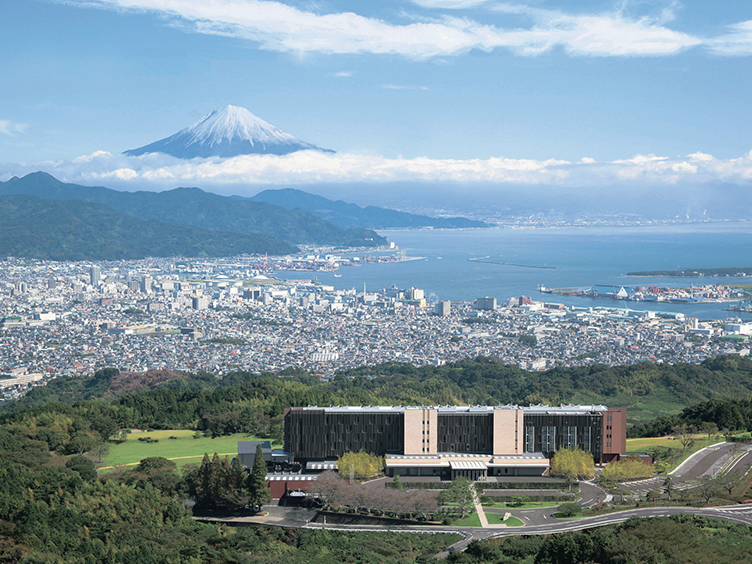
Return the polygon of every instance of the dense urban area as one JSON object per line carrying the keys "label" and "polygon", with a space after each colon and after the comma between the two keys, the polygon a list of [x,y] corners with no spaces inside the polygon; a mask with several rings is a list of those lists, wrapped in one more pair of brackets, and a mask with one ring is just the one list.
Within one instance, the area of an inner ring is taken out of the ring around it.
{"label": "dense urban area", "polygon": [[480,297],[473,303],[428,302],[423,289],[391,287],[377,291],[335,288],[312,279],[288,281],[281,277],[303,269],[309,277],[315,270],[338,265],[336,255],[313,255],[273,266],[264,259],[240,257],[219,261],[163,259],[99,263],[37,261],[8,259],[0,277],[2,328],[0,335],[0,367],[5,400],[16,397],[52,378],[92,374],[98,368],[111,365],[129,373],[164,368],[221,375],[236,370],[259,372],[299,367],[326,378],[343,369],[392,361],[439,365],[469,357],[491,356],[533,371],[559,366],[582,366],[596,361],[607,365],[627,365],[646,360],[671,363],[698,362],[719,354],[749,355],[748,340],[752,325],[739,322],[701,323],[680,313],[661,314],[605,307],[579,308],[536,301],[524,296],[506,297],[502,303],[491,297]]}

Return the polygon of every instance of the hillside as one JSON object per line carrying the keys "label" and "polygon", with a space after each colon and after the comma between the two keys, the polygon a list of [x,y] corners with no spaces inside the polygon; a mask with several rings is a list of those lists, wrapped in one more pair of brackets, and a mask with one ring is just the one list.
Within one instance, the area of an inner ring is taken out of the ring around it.
{"label": "hillside", "polygon": [[432,227],[437,228],[483,228],[490,227],[487,223],[462,217],[436,218],[372,206],[362,207],[339,200],[335,201],[299,190],[287,188],[279,190],[265,190],[253,196],[250,200],[270,203],[291,210],[297,208],[304,210],[343,228],[363,228],[376,229]]}
{"label": "hillside", "polygon": [[696,364],[675,365],[642,363],[631,366],[609,367],[595,364],[588,367],[559,369],[542,372],[531,372],[487,358],[470,359],[441,366],[415,367],[407,364],[393,363],[356,369],[337,375],[333,381],[324,384],[301,370],[286,370],[276,375],[236,372],[218,380],[208,375],[180,377],[153,384],[158,390],[129,395],[122,381],[116,392],[110,389],[115,373],[98,372],[95,378],[63,379],[32,390],[26,398],[3,405],[0,411],[10,411],[53,401],[71,402],[119,395],[115,403],[128,408],[135,427],[182,428],[195,421],[217,433],[248,431],[253,432],[260,416],[268,422],[289,406],[321,405],[492,405],[549,403],[601,404],[628,407],[629,425],[640,424],[659,416],[678,413],[688,405],[731,397],[752,401],[752,361],[738,357],[721,356]]}
{"label": "hillside", "polygon": [[114,260],[177,256],[196,257],[212,257],[245,254],[289,254],[299,251],[295,247],[269,236],[254,234],[241,235],[208,230],[186,225],[177,225],[155,220],[137,218],[116,211],[102,204],[72,200],[45,200],[32,196],[17,195],[13,196],[0,196],[0,256],[11,256],[49,260]]}
{"label": "hillside", "polygon": [[261,234],[279,239],[291,245],[302,244],[312,244],[346,246],[380,246],[387,241],[372,231],[357,229],[344,229],[302,210],[289,210],[267,203],[226,197],[205,192],[197,188],[182,188],[161,192],[122,192],[102,187],[93,187],[64,183],[43,172],[36,172],[20,178],[15,177],[4,183],[0,183],[0,195],[23,194],[51,200],[78,200],[103,204],[119,212],[140,218],[158,220],[168,223],[189,225],[208,230],[245,234]]}

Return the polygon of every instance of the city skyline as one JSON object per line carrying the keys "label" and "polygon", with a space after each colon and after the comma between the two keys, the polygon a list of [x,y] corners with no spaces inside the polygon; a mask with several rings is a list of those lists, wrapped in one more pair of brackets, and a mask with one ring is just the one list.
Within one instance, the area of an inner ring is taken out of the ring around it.
{"label": "city skyline", "polygon": [[[34,0],[20,4],[4,1],[0,45],[9,56],[0,65],[7,83],[14,85],[0,109],[0,181],[42,169],[67,182],[112,185],[126,189],[163,189],[186,185],[249,195],[272,185],[417,182],[583,187],[633,185],[750,185],[752,163],[749,57],[752,53],[752,10],[733,2],[616,2],[599,0],[506,2],[470,0],[389,1],[367,6],[341,1],[320,3],[220,0],[208,4],[194,0]],[[301,153],[189,161],[156,154],[129,158],[120,153],[171,135],[226,104],[240,105],[299,139],[338,151],[334,154]]]}

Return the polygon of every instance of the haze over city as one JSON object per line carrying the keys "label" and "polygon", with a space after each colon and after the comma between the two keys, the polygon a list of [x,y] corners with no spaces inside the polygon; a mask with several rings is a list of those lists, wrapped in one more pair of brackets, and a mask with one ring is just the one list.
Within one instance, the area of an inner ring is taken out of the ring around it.
{"label": "haze over city", "polygon": [[[488,186],[609,190],[613,187],[666,187],[680,193],[749,187],[752,172],[749,56],[752,52],[752,9],[740,2],[529,1],[423,0],[369,4],[335,1],[321,3],[253,1],[35,0],[21,3],[4,0],[0,47],[7,55],[0,63],[6,86],[0,113],[0,181],[43,169],[63,181],[105,185],[128,190],[159,190],[190,185],[225,194],[251,195],[269,186],[329,186],[329,194],[351,195],[350,201],[371,203],[362,185],[377,183],[438,183],[450,191],[489,190]],[[300,151],[287,155],[254,155],[186,160],[157,153],[130,157],[122,153],[176,133],[227,104],[241,106],[299,140],[337,152]]]}

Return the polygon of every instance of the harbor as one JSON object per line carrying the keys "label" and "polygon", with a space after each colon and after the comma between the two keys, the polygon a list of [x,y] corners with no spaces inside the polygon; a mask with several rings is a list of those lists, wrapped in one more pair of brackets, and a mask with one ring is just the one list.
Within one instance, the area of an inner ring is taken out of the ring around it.
{"label": "harbor", "polygon": [[740,290],[717,284],[697,285],[692,285],[688,287],[630,286],[607,284],[596,284],[586,287],[562,288],[547,288],[543,286],[538,286],[537,291],[546,294],[587,298],[601,298],[640,302],[661,302],[677,304],[719,303],[738,301],[743,294]]}

